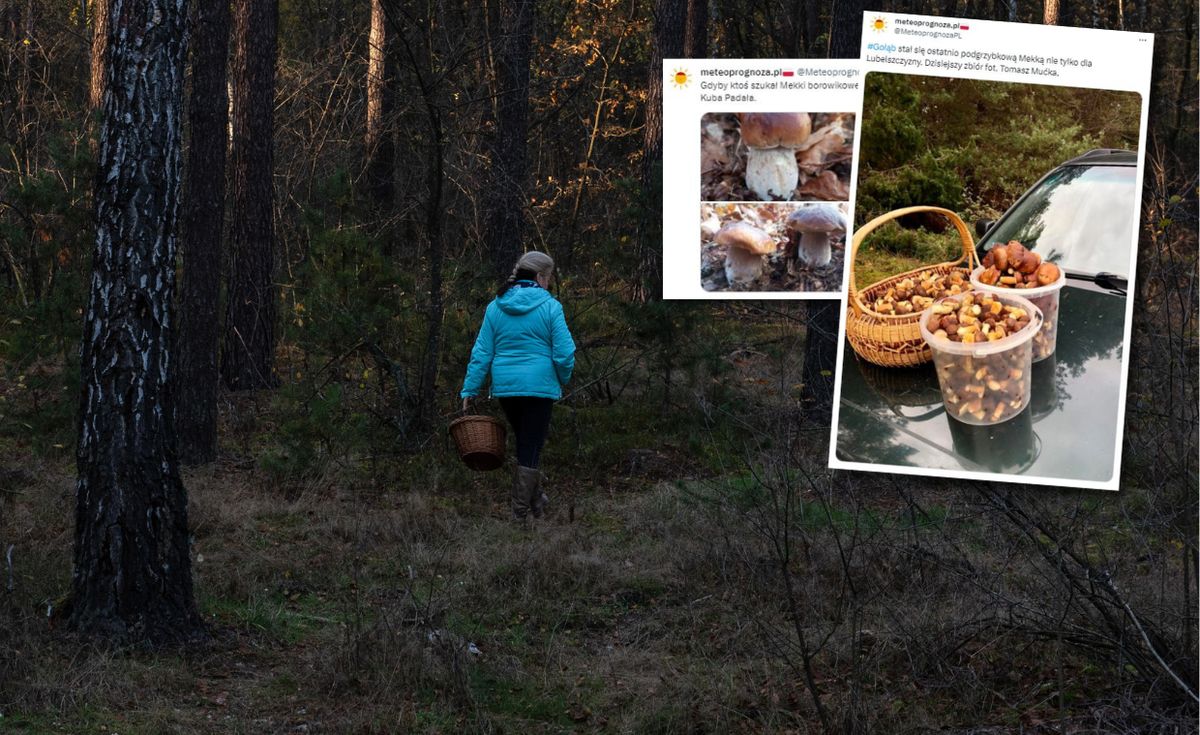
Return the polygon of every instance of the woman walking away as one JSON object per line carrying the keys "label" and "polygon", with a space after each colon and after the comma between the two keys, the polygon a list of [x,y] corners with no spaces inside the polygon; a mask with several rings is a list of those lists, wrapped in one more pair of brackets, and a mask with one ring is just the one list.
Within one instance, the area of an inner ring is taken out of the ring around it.
{"label": "woman walking away", "polygon": [[532,251],[524,254],[487,308],[474,346],[461,393],[463,411],[468,410],[471,399],[478,395],[489,372],[491,376],[491,395],[497,397],[516,438],[517,466],[511,494],[512,510],[515,520],[524,521],[529,514],[541,518],[549,498],[541,489],[541,476],[538,470],[539,455],[547,437],[553,403],[559,398],[573,371],[575,346],[565,320],[562,306],[547,289],[553,275],[554,261],[545,253]]}

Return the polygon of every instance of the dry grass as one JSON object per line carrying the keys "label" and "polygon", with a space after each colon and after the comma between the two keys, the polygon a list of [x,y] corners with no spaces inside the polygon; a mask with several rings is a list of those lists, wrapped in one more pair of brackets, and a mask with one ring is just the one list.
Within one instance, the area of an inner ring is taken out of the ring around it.
{"label": "dry grass", "polygon": [[[699,468],[671,438],[611,459],[614,483],[573,465],[560,446],[548,467],[555,508],[549,519],[526,532],[507,521],[505,475],[471,475],[439,444],[418,455],[331,461],[312,476],[282,484],[256,466],[249,450],[225,452],[223,462],[187,471],[196,593],[213,637],[206,646],[178,651],[101,651],[47,625],[46,611],[69,587],[74,468],[65,458],[43,459],[10,445],[0,500],[0,545],[14,545],[14,590],[0,592],[0,731],[23,733],[174,733],[611,732],[616,733],[821,732],[819,716],[803,674],[796,622],[811,647],[815,685],[835,729],[848,732],[1158,731],[1186,724],[1191,711],[1171,710],[1165,688],[1147,690],[1141,677],[1115,670],[1106,657],[1033,632],[1017,612],[1055,600],[1056,584],[978,496],[936,483],[913,495],[890,478],[864,479],[848,494],[813,461],[780,469],[778,454],[801,445],[809,457],[825,456],[809,435],[739,454],[713,436],[725,453],[723,471]],[[1139,561],[1120,554],[1120,509],[1102,505],[1085,507],[1087,537],[1111,552],[1112,568],[1139,609],[1178,609],[1179,593],[1135,574]],[[267,409],[239,404],[238,446],[249,447],[271,419]],[[790,386],[765,355],[749,356],[744,372]],[[760,431],[788,437],[787,416],[773,427],[760,404],[749,409]],[[786,518],[791,557],[782,564],[772,534]],[[753,458],[760,483],[746,472],[746,458]],[[793,599],[784,593],[785,573],[796,587]]]}

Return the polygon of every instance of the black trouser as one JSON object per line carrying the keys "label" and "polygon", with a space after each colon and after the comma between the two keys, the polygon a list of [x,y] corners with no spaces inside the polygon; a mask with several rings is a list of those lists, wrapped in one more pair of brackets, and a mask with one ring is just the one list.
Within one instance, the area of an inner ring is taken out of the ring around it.
{"label": "black trouser", "polygon": [[547,438],[554,400],[546,397],[500,397],[499,402],[515,434],[517,459],[519,465],[531,468],[537,468],[541,450]]}

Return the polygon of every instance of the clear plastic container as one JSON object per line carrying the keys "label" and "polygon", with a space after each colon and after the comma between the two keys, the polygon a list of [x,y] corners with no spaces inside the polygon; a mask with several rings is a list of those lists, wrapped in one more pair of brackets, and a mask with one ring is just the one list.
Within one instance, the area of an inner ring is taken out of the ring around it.
{"label": "clear plastic container", "polygon": [[990,296],[1004,304],[1020,308],[1030,315],[1030,323],[1018,331],[999,340],[970,343],[957,342],[931,333],[926,324],[936,308],[947,300],[961,301],[966,295],[978,298],[979,294],[962,294],[938,299],[921,314],[919,325],[922,336],[931,348],[943,401],[948,415],[962,422],[975,425],[992,425],[1002,423],[1020,414],[1031,400],[1033,340],[1043,324],[1043,315],[1035,305],[1012,290]]}
{"label": "clear plastic container", "polygon": [[1033,348],[1033,362],[1038,362],[1053,355],[1056,347],[1057,323],[1061,290],[1066,282],[1066,273],[1060,266],[1058,279],[1049,285],[1030,288],[1011,288],[985,284],[980,281],[979,277],[985,269],[981,266],[971,272],[970,279],[974,290],[1003,295],[1015,293],[1027,299],[1041,310],[1044,318],[1042,327],[1034,341]]}

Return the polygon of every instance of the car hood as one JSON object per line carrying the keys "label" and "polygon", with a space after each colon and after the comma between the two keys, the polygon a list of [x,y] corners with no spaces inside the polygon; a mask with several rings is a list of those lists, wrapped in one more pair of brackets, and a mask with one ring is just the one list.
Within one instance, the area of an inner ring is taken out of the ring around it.
{"label": "car hood", "polygon": [[1117,408],[1122,362],[1126,298],[1084,284],[1064,286],[1060,301],[1059,324],[1055,355],[1034,365],[1031,404],[1015,418],[993,427],[970,426],[947,417],[932,364],[916,368],[881,368],[857,359],[847,346],[844,356],[836,454],[844,461],[1098,481],[1110,481],[1114,470],[1116,437],[1120,419]]}

